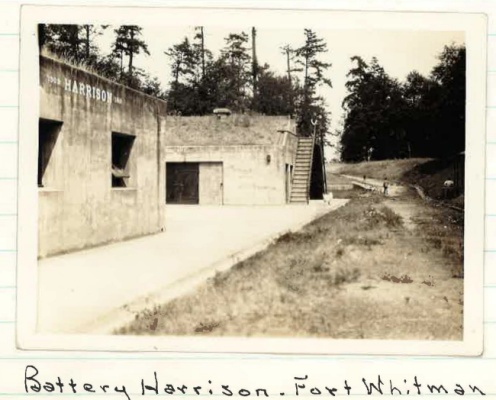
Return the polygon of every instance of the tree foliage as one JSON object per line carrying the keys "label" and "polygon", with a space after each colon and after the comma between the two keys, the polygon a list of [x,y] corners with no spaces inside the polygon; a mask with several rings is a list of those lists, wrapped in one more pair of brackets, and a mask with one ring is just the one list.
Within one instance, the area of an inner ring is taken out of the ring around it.
{"label": "tree foliage", "polygon": [[[134,59],[138,54],[143,53],[150,55],[147,44],[141,39],[142,33],[142,28],[135,25],[123,25],[114,31],[116,35],[115,40],[112,46],[112,52],[116,57],[120,57],[121,61],[121,74],[124,75],[124,71],[122,63],[124,55],[128,57],[128,66],[126,74],[128,83],[132,84],[133,80],[136,78],[134,68]],[[125,79],[123,75],[121,79]]]}
{"label": "tree foliage", "polygon": [[437,157],[448,156],[464,150],[465,144],[465,47],[452,45],[445,47],[440,55],[438,64],[434,67],[429,77],[424,77],[416,71],[411,72],[403,84],[390,77],[374,57],[368,65],[360,56],[352,57],[353,67],[348,73],[346,86],[348,93],[343,102],[345,117],[340,142],[341,158],[346,161],[378,160],[392,158],[421,157]]}
{"label": "tree foliage", "polygon": [[[142,53],[149,55],[148,47],[142,38],[142,28],[138,26],[121,26],[114,30],[114,39],[111,53],[106,55],[102,54],[96,43],[96,39],[107,29],[109,25],[67,25],[39,24],[38,29],[40,50],[46,50],[77,65],[83,65],[95,71],[100,75],[157,97],[164,97],[164,92],[157,78],[151,76],[144,70],[135,66],[135,57]],[[124,65],[124,57],[127,57],[127,69]]]}
{"label": "tree foliage", "polygon": [[318,38],[315,32],[310,29],[304,29],[305,41],[303,45],[295,50],[296,62],[300,67],[297,71],[303,71],[303,84],[302,93],[297,102],[297,122],[298,130],[304,135],[310,135],[313,131],[317,115],[321,116],[318,127],[327,131],[328,125],[323,123],[328,119],[322,117],[325,113],[325,103],[323,98],[318,95],[317,90],[319,86],[325,85],[332,87],[331,80],[326,77],[325,73],[332,65],[321,60],[321,55],[328,52],[327,45],[322,38]]}

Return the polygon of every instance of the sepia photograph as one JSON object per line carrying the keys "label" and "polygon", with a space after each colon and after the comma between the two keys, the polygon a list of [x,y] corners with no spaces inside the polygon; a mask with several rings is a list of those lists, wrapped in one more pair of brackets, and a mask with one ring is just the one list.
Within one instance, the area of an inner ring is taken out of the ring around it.
{"label": "sepia photograph", "polygon": [[[482,343],[482,249],[468,240],[483,242],[483,181],[474,178],[485,151],[478,143],[484,136],[484,94],[474,91],[485,72],[484,51],[472,43],[485,33],[480,16],[368,13],[366,25],[357,13],[328,13],[328,21],[340,20],[339,30],[310,12],[298,21],[298,13],[270,11],[217,11],[216,18],[185,18],[192,10],[182,10],[174,24],[147,22],[145,18],[106,18],[104,12],[96,19],[31,16],[27,25],[29,70],[21,96],[26,128],[20,130],[30,148],[20,146],[20,172],[30,206],[21,207],[33,228],[25,230],[31,258],[20,277],[26,288],[18,293],[20,318],[29,307],[29,335],[55,339],[43,347],[72,346],[54,338],[87,337],[88,347],[80,343],[73,348],[136,349],[121,343],[152,343],[155,350],[188,350],[187,341],[200,340],[193,348],[208,351],[263,351],[266,347],[234,346],[236,339],[285,343],[275,352],[297,352],[295,341],[308,339],[317,346],[305,352],[339,352],[340,341],[396,343],[396,352],[410,353],[407,344]],[[201,346],[214,338],[220,347]]]}

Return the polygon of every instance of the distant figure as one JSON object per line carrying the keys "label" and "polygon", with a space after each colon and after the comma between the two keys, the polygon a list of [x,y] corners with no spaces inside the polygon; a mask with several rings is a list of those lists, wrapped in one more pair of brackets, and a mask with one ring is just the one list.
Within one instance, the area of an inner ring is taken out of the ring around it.
{"label": "distant figure", "polygon": [[389,183],[387,177],[385,177],[384,180],[383,185],[384,195],[386,196],[388,195],[388,191]]}
{"label": "distant figure", "polygon": [[366,181],[366,175],[363,175],[363,180]]}

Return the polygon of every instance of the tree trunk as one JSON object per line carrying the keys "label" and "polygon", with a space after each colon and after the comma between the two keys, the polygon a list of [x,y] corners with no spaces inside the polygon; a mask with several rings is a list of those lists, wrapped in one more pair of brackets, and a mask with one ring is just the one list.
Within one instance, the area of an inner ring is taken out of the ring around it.
{"label": "tree trunk", "polygon": [[73,25],[71,31],[71,39],[72,43],[71,43],[73,51],[73,55],[77,64],[79,61],[79,42],[78,27],[77,25]]}
{"label": "tree trunk", "polygon": [[256,51],[256,28],[252,26],[252,68],[253,90],[253,95],[255,98],[257,91],[258,68],[258,63]]}
{"label": "tree trunk", "polygon": [[206,72],[205,61],[205,56],[204,37],[204,30],[203,25],[201,28],[200,26],[201,42],[201,54],[202,72],[202,79],[206,78],[205,77]]}
{"label": "tree trunk", "polygon": [[293,116],[294,112],[294,100],[292,83],[291,66],[291,52],[289,46],[284,50],[286,50],[287,66],[287,73],[289,85],[289,109],[291,117]]}
{"label": "tree trunk", "polygon": [[90,56],[90,25],[85,25],[86,37],[85,45],[86,55],[86,59],[88,60]]}
{"label": "tree trunk", "polygon": [[292,81],[291,70],[290,53],[290,49],[288,48],[286,48],[287,62],[287,70],[288,80],[291,87],[292,87]]}
{"label": "tree trunk", "polygon": [[132,79],[133,73],[133,56],[134,50],[133,46],[134,38],[134,32],[131,28],[130,31],[130,40],[131,38],[129,45],[129,61],[128,72],[129,78],[129,82],[130,84]]}
{"label": "tree trunk", "polygon": [[123,80],[123,76],[124,72],[123,67],[123,51],[121,48],[120,53],[120,78],[122,82]]}

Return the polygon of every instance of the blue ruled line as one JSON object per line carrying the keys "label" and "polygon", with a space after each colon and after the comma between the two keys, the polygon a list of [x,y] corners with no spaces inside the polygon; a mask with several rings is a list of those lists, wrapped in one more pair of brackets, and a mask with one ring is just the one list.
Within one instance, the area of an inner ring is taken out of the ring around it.
{"label": "blue ruled line", "polygon": [[3,109],[8,108],[17,108],[20,106],[16,105],[0,105],[0,108],[5,108]]}

